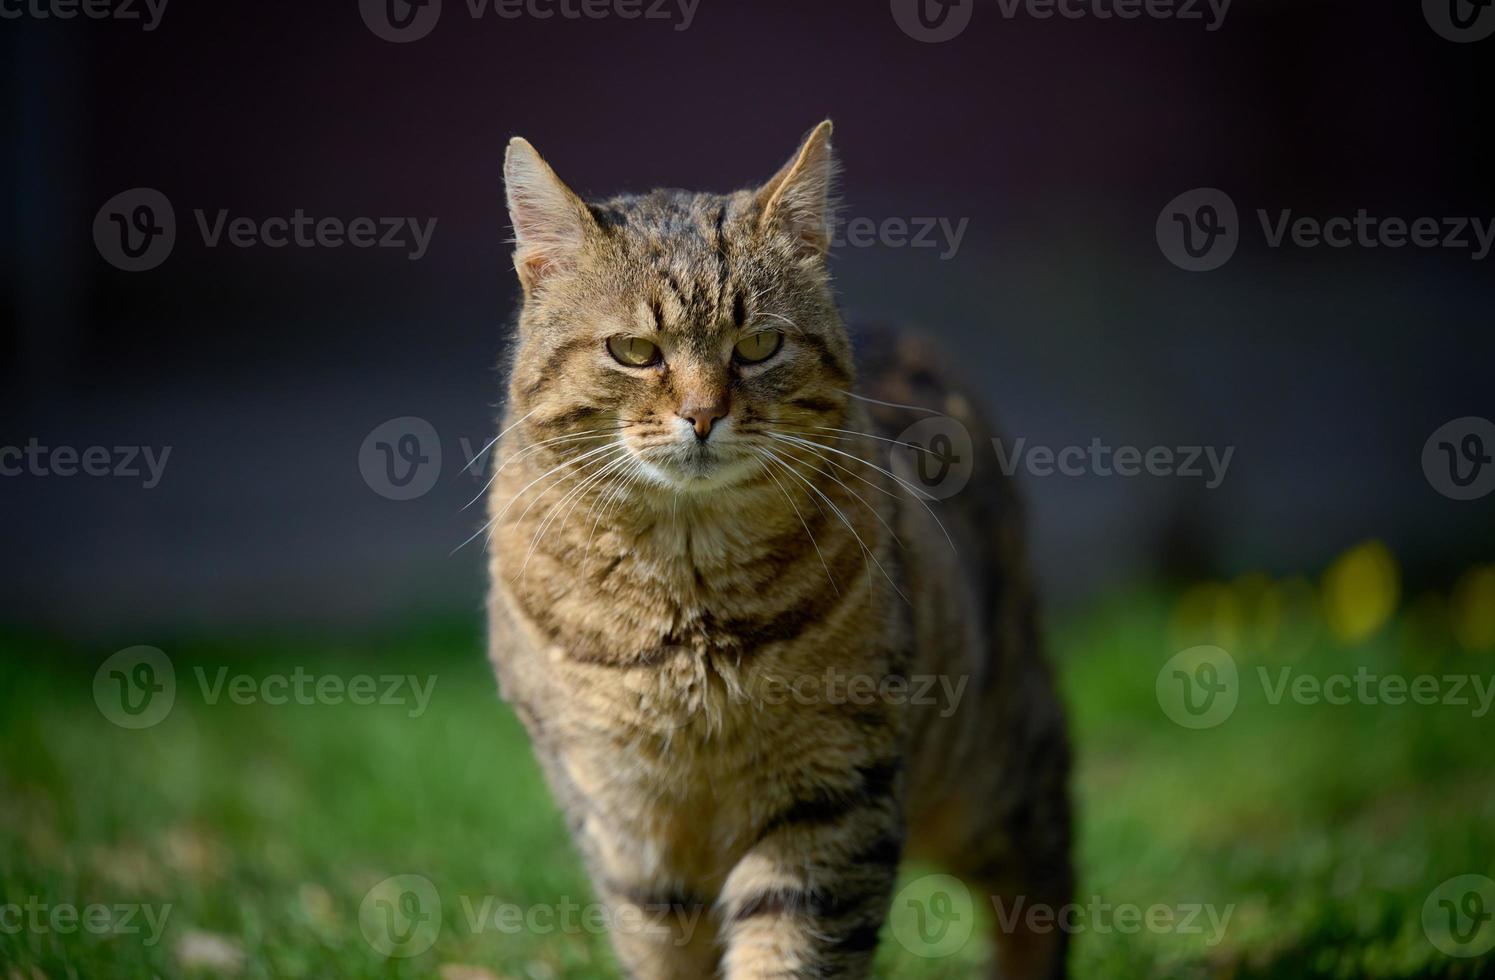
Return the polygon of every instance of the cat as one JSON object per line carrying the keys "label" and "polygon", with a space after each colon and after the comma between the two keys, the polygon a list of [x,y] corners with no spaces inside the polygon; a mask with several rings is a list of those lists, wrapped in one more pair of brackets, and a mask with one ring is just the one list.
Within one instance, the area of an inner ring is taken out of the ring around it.
{"label": "cat", "polygon": [[[904,856],[943,862],[982,899],[1060,907],[1071,898],[1069,753],[1063,712],[1041,652],[1018,501],[1008,480],[979,458],[964,490],[937,505],[889,451],[911,422],[937,412],[965,427],[974,446],[990,445],[991,429],[927,343],[911,335],[864,333],[857,354],[833,298],[828,270],[837,165],[826,120],[766,185],[725,195],[665,190],[586,204],[524,139],[510,141],[504,171],[522,301],[489,505],[490,652],[502,693],[522,721],[602,902],[615,913],[611,941],[625,975],[640,979],[867,977]],[[1065,935],[1018,931],[996,935],[995,975],[1015,979],[1065,976]],[[909,695],[919,678],[941,678],[954,703],[933,706]]]}

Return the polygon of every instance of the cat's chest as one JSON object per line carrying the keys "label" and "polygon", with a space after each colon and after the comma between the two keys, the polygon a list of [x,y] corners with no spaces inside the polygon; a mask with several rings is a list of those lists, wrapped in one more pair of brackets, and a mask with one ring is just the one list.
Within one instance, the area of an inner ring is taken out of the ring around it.
{"label": "cat's chest", "polygon": [[528,595],[527,608],[552,625],[550,635],[584,659],[634,658],[649,663],[682,649],[702,655],[743,654],[746,635],[760,630],[763,619],[782,611],[763,574],[762,557],[748,540],[723,528],[687,524],[665,517],[642,532],[598,541],[593,555],[562,556],[543,591]]}

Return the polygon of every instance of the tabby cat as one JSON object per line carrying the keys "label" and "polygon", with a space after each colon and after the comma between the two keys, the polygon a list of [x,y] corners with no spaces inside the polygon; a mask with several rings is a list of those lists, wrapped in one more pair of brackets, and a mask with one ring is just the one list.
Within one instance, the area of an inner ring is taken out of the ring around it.
{"label": "tabby cat", "polygon": [[[935,504],[889,444],[932,409],[966,427],[975,446],[990,445],[990,427],[921,341],[888,333],[851,336],[838,315],[827,270],[835,170],[829,121],[816,128],[780,172],[761,187],[723,195],[664,190],[588,204],[570,190],[524,139],[510,142],[504,170],[523,300],[490,501],[490,652],[503,694],[521,717],[611,920],[613,945],[626,975],[642,979],[867,977],[904,855],[942,862],[982,898],[1059,906],[1071,898],[1068,750],[1062,712],[1040,653],[1017,500],[1006,480],[981,457],[962,492]],[[996,975],[1015,979],[1064,975],[1063,934],[1008,932],[996,936]],[[907,695],[919,677],[955,680],[956,703],[932,706]]]}

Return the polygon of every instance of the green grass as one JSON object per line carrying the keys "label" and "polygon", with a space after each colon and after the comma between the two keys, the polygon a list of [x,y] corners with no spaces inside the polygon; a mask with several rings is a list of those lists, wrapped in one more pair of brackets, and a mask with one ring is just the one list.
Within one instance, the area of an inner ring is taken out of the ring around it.
{"label": "green grass", "polygon": [[[109,723],[92,700],[94,670],[113,649],[70,650],[29,640],[0,640],[0,904],[171,906],[158,943],[145,936],[7,926],[0,913],[0,965],[50,978],[214,976],[190,951],[215,936],[243,953],[242,964],[216,971],[251,978],[457,977],[454,964],[481,967],[504,979],[615,977],[603,934],[473,928],[468,913],[486,900],[526,907],[592,900],[515,718],[497,700],[475,627],[334,650],[290,643],[164,642],[179,682],[175,707],[156,727],[134,732]],[[1243,679],[1240,705],[1224,725],[1196,732],[1169,722],[1153,694],[1158,670],[1176,648],[1165,602],[1134,598],[1056,618],[1051,644],[1072,713],[1078,760],[1080,903],[1230,910],[1223,936],[1166,929],[1122,934],[1105,918],[1076,933],[1072,964],[1075,977],[1478,977],[1495,973],[1491,959],[1451,959],[1432,944],[1423,928],[1423,906],[1438,884],[1463,873],[1495,875],[1495,713],[1476,719],[1470,707],[1270,704],[1254,677],[1258,665],[1326,675],[1366,665],[1378,673],[1495,673],[1495,657],[1450,653],[1441,639],[1396,621],[1364,644],[1346,648],[1307,635],[1294,653],[1271,653],[1246,638],[1233,648]],[[300,668],[317,675],[414,674],[437,679],[429,710],[412,718],[412,705],[207,705],[193,673],[197,666],[263,677]],[[425,876],[442,899],[439,937],[429,951],[407,958],[383,956],[363,938],[359,907],[374,884],[400,873]],[[879,954],[879,977],[973,977],[986,945],[980,933],[950,958],[923,959],[893,940],[890,929]],[[909,868],[909,880],[938,869]]]}

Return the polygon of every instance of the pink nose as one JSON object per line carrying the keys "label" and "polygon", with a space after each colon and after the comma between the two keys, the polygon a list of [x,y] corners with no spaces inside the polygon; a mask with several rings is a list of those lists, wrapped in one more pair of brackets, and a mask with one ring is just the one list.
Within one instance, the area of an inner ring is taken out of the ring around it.
{"label": "pink nose", "polygon": [[724,392],[713,397],[688,399],[678,411],[679,416],[692,423],[697,438],[703,441],[707,439],[714,423],[727,415],[729,411],[729,400]]}

